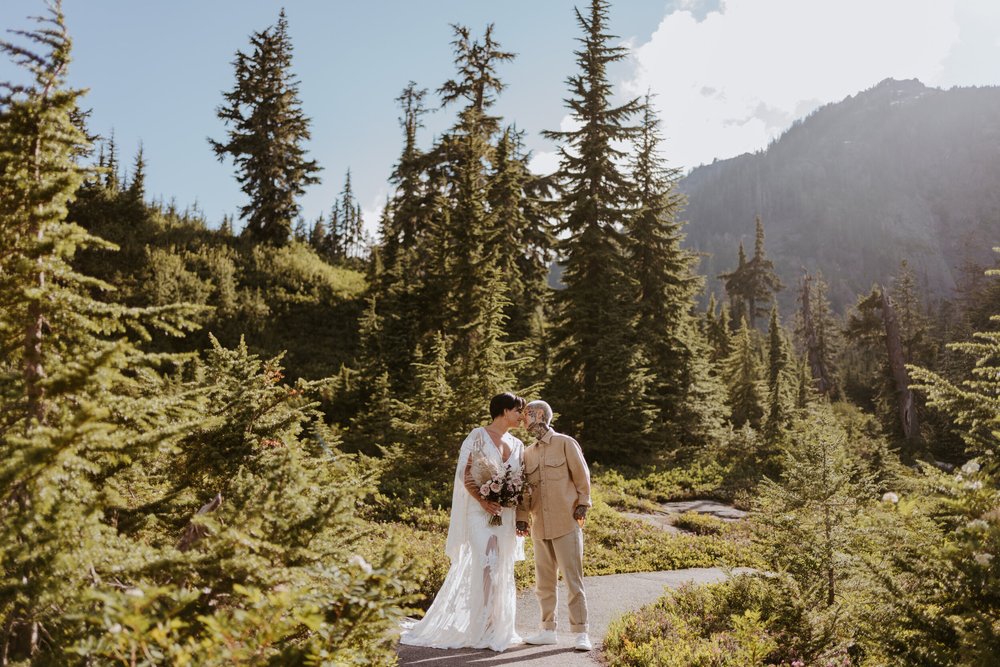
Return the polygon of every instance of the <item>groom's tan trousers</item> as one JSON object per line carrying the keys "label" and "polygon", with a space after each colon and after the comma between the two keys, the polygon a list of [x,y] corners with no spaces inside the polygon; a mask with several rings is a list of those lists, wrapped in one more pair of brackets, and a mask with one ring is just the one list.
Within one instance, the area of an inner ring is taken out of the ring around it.
{"label": "groom's tan trousers", "polygon": [[536,593],[541,609],[541,627],[546,630],[554,630],[556,626],[557,580],[557,569],[562,571],[568,592],[568,609],[571,632],[578,633],[588,632],[588,618],[587,605],[583,582],[583,539],[582,530],[575,526],[571,532],[553,539],[533,539],[535,554]]}

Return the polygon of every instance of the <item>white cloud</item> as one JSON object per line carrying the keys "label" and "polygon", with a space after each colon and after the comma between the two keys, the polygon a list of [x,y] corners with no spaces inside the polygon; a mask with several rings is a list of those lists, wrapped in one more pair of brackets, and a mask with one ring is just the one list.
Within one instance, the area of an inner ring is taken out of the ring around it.
{"label": "white cloud", "polygon": [[362,205],[362,218],[366,232],[377,242],[380,240],[378,236],[379,225],[383,210],[384,210],[388,191],[387,187],[383,186],[378,191],[375,196],[370,199],[368,205]]}
{"label": "white cloud", "polygon": [[[551,151],[533,151],[528,164],[528,168],[532,173],[542,175],[547,175],[555,172],[560,167],[561,154],[556,150]],[[560,131],[565,132],[571,132],[579,129],[581,125],[576,119],[571,116],[567,115],[560,120]]]}
{"label": "white cloud", "polygon": [[927,85],[941,84],[944,65],[960,36],[955,0],[725,0],[718,11],[710,11],[700,20],[683,8],[667,14],[649,41],[634,49],[635,75],[624,86],[631,95],[641,95],[648,89],[655,93],[666,143],[663,149],[671,164],[687,168],[764,147],[795,121],[824,103],[839,100],[891,77],[899,79],[918,78]]}
{"label": "white cloud", "polygon": [[528,165],[529,170],[534,174],[545,175],[553,173],[558,169],[560,161],[560,156],[558,152],[554,151],[549,152],[543,151],[532,152]]}

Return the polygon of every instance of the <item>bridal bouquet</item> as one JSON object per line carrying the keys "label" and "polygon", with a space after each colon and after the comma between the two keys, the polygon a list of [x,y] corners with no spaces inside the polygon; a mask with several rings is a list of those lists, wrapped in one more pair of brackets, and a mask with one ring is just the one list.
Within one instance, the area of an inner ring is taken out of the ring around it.
{"label": "bridal bouquet", "polygon": [[[518,505],[522,500],[525,489],[523,470],[521,466],[516,469],[509,465],[505,465],[501,469],[480,450],[473,461],[473,474],[476,481],[479,485],[479,492],[482,499],[498,503],[503,507],[513,507]],[[502,516],[494,515],[489,518],[489,526],[502,526]]]}

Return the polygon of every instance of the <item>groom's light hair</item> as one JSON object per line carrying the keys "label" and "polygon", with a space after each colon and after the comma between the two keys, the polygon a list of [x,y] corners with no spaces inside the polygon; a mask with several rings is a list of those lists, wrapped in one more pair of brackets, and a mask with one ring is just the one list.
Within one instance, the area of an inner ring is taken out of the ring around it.
{"label": "groom's light hair", "polygon": [[544,421],[547,426],[551,423],[553,412],[550,406],[547,402],[540,400],[536,400],[527,404],[526,409],[530,411],[541,410],[544,416]]}

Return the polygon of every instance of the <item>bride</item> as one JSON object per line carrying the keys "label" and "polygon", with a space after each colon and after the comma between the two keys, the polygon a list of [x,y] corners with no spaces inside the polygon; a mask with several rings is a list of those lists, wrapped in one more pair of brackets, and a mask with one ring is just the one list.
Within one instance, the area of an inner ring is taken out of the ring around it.
{"label": "bride", "polygon": [[[515,535],[515,510],[481,498],[474,468],[477,456],[485,456],[500,469],[508,465],[515,471],[521,468],[523,443],[507,431],[520,423],[525,400],[508,392],[494,396],[490,403],[491,425],[474,429],[462,444],[455,475],[451,517],[445,551],[452,562],[445,580],[423,619],[402,633],[400,641],[404,644],[438,648],[488,648],[499,652],[522,642],[515,629],[516,591],[514,577],[514,562],[524,559],[523,539]],[[490,525],[491,516],[501,516],[502,526]]]}

